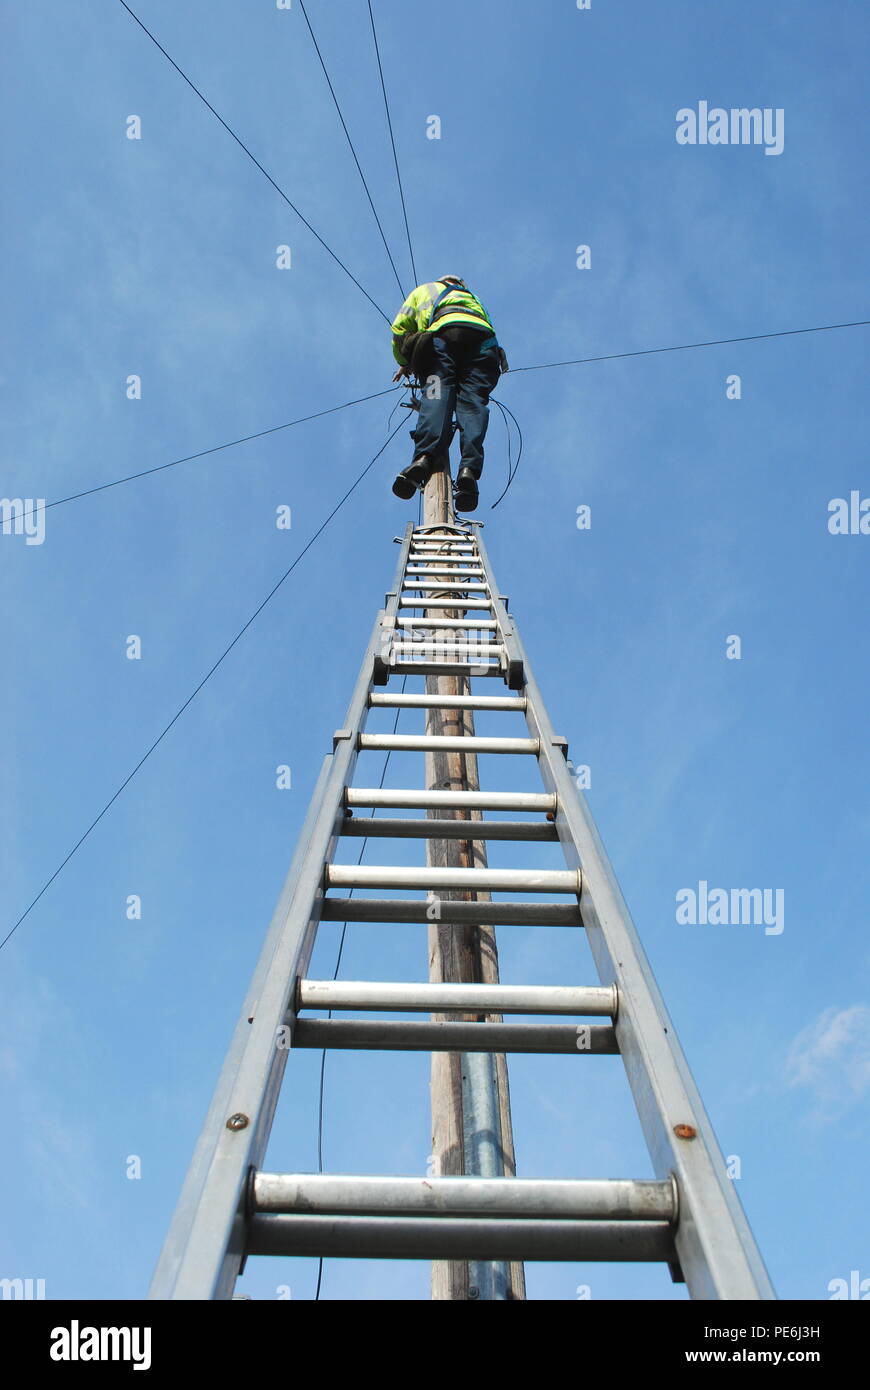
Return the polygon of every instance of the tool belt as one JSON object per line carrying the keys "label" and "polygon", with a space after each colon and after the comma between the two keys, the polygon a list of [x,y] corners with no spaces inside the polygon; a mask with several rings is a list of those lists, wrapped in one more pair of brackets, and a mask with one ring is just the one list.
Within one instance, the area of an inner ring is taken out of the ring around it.
{"label": "tool belt", "polygon": [[[434,364],[433,339],[435,335],[426,330],[405,335],[401,341],[401,352],[408,362],[413,374],[422,380],[429,374]],[[509,369],[508,360],[503,348],[496,342],[499,358],[500,373],[506,373]]]}

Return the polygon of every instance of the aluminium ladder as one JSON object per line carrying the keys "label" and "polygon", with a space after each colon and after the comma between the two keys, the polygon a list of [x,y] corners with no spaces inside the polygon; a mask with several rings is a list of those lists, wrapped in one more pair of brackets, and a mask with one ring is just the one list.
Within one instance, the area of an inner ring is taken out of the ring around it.
{"label": "aluminium ladder", "polygon": [[[664,1261],[693,1298],[745,1300],[776,1297],[597,831],[568,765],[566,740],[555,735],[503,594],[497,588],[479,531],[466,524],[406,527],[394,586],[376,620],[345,720],[322,767],[294,856],[179,1201],[149,1293],[153,1299],[230,1299],[246,1258],[257,1254],[471,1260]],[[471,1053],[564,1053],[578,1058],[620,1054],[653,1164],[654,1180],[542,1180],[505,1177],[383,1177],[269,1173],[261,1171],[289,1050],[296,1047]],[[585,930],[599,978],[597,986],[346,982],[306,978],[319,921],[418,923],[431,921],[434,901],[440,923],[574,926]],[[473,821],[473,840],[559,841],[567,866],[562,870],[334,865],[333,856],[342,835],[471,838],[468,821],[438,819],[438,810],[520,812],[544,819]],[[541,793],[378,789],[352,786],[357,754],[369,748],[535,756],[545,791]],[[521,711],[529,738],[367,734],[368,711],[383,706]],[[511,694],[421,695],[379,690],[397,676],[446,674],[500,680]],[[310,1009],[357,1012],[567,1016],[571,1023],[306,1019]],[[566,902],[490,901],[490,892],[568,895]],[[427,819],[358,817],[357,808],[426,811]],[[357,888],[424,892],[428,896],[349,897]],[[437,617],[438,609],[465,612],[466,618]],[[464,901],[438,896],[461,890]]]}

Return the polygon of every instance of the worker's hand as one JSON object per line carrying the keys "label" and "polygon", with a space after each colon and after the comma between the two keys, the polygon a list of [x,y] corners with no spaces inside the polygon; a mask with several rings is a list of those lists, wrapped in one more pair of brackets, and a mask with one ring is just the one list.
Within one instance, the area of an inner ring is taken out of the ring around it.
{"label": "worker's hand", "polygon": [[393,382],[399,382],[403,377],[407,377],[410,375],[410,371],[408,367],[400,366],[396,373],[394,375],[392,379]]}

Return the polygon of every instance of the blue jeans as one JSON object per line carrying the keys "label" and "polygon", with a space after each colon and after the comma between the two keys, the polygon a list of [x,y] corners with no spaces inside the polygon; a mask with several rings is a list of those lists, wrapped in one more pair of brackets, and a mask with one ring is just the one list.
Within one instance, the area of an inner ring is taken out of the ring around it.
{"label": "blue jeans", "polygon": [[469,468],[476,478],[480,477],[483,465],[483,445],[489,418],[488,399],[500,376],[500,360],[496,338],[473,331],[460,341],[449,341],[435,335],[432,346],[433,362],[425,376],[417,426],[413,434],[416,454],[427,454],[432,460],[449,449],[454,409],[459,428],[461,448],[460,466]]}

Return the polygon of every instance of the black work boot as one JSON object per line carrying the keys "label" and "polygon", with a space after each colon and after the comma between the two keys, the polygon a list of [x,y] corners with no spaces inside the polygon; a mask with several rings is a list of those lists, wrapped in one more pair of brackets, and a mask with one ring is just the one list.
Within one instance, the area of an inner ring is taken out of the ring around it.
{"label": "black work boot", "polygon": [[467,512],[474,511],[477,507],[479,495],[477,479],[469,466],[460,468],[457,478],[455,488],[454,506],[457,511]]}
{"label": "black work boot", "polygon": [[417,456],[407,468],[398,474],[392,486],[393,493],[398,497],[404,500],[412,498],[417,490],[425,487],[430,475],[429,463],[426,455],[422,454]]}

